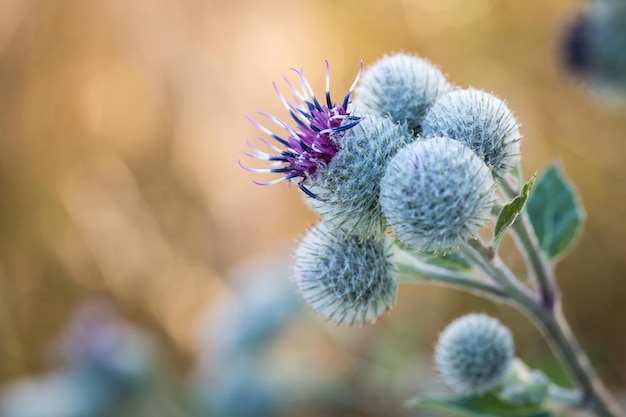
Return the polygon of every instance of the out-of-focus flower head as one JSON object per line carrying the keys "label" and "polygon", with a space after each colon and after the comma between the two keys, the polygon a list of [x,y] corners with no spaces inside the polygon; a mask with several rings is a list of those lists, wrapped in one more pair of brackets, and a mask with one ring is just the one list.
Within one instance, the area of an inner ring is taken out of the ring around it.
{"label": "out-of-focus flower head", "polygon": [[289,384],[292,376],[288,373],[281,378],[276,375],[284,371],[286,361],[282,356],[272,357],[280,348],[281,339],[286,337],[300,318],[301,302],[296,293],[294,283],[289,280],[290,272],[288,265],[289,253],[281,253],[247,260],[228,274],[233,292],[209,306],[199,322],[197,343],[198,357],[191,380],[190,395],[192,408],[198,412],[193,415],[235,417],[254,415],[261,417],[282,415],[280,410],[295,398]]}
{"label": "out-of-focus flower head", "polygon": [[147,335],[120,318],[111,304],[101,300],[89,302],[81,306],[73,315],[68,326],[51,345],[51,351],[60,361],[58,368],[40,376],[23,378],[4,388],[0,399],[0,414],[4,417],[104,417],[120,414],[120,410],[137,406],[142,400],[156,374],[156,353]]}
{"label": "out-of-focus flower head", "polygon": [[138,388],[149,380],[156,363],[156,353],[148,337],[138,329],[133,327],[122,319],[112,305],[105,301],[93,301],[80,307],[73,316],[66,330],[59,338],[60,353],[68,366],[79,368],[83,368],[95,374],[100,378],[108,378],[116,386],[129,390]]}
{"label": "out-of-focus flower head", "polygon": [[626,2],[619,0],[593,0],[587,2],[585,10],[574,19],[567,28],[562,44],[562,58],[563,64],[568,71],[587,83],[593,89],[609,98],[622,98],[626,96]]}

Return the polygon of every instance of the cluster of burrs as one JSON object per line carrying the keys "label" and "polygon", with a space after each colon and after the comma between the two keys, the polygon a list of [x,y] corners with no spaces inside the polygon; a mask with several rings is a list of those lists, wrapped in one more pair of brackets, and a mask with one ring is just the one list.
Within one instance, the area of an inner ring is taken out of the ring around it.
{"label": "cluster of burrs", "polygon": [[300,82],[296,85],[284,77],[292,93],[291,102],[274,86],[294,123],[293,127],[272,115],[260,114],[285,132],[281,135],[251,119],[267,137],[259,139],[267,148],[265,152],[252,145],[244,155],[267,162],[264,168],[243,167],[251,172],[283,174],[278,178],[262,184],[296,181],[307,202],[321,217],[321,222],[305,235],[295,255],[295,278],[302,296],[317,312],[334,321],[351,323],[375,320],[395,302],[397,289],[397,270],[391,249],[393,237],[411,250],[444,253],[475,237],[478,230],[487,222],[496,199],[496,183],[518,163],[520,133],[516,119],[505,103],[493,95],[479,90],[454,88],[439,69],[426,60],[414,55],[399,53],[384,57],[358,75],[341,102],[333,102],[330,93],[329,67],[327,62],[325,100],[318,100],[301,70],[295,70]]}

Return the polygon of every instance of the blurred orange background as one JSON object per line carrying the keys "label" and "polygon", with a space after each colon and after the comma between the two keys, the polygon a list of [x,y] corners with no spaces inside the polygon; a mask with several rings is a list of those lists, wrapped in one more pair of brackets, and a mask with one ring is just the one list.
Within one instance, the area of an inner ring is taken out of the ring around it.
{"label": "blurred orange background", "polygon": [[[581,5],[573,0],[526,2],[487,0],[373,0],[229,1],[203,0],[0,0],[0,358],[0,382],[41,369],[41,352],[80,300],[93,295],[106,295],[117,303],[126,316],[157,334],[175,368],[183,375],[194,364],[196,327],[203,310],[234,292],[228,271],[244,260],[285,250],[287,264],[290,250],[315,220],[295,186],[258,187],[252,183],[253,175],[238,168],[239,150],[260,134],[243,116],[262,110],[288,119],[271,85],[292,67],[302,67],[316,92],[324,89],[324,58],[330,61],[332,89],[337,97],[345,93],[363,60],[367,66],[391,51],[415,52],[441,67],[452,83],[491,91],[507,101],[523,126],[523,163],[527,176],[557,157],[581,192],[588,217],[580,245],[557,267],[567,313],[573,327],[613,389],[626,387],[626,282],[626,181],[625,153],[626,109],[606,106],[559,69],[559,43],[564,26]],[[346,352],[330,352],[328,361],[340,363],[362,342],[385,336],[403,358],[427,354],[442,326],[458,313],[478,309],[499,315],[515,329],[520,355],[539,364],[547,349],[539,334],[518,313],[450,290],[403,285],[396,307],[374,326],[344,330],[354,341],[342,345]],[[508,260],[514,266],[520,262],[512,252]],[[321,322],[312,332],[332,324]]]}

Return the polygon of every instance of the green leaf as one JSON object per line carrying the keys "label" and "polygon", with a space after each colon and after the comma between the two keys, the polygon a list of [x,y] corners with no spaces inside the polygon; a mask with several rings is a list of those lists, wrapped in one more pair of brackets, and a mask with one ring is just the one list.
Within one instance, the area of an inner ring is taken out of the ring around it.
{"label": "green leaf", "polygon": [[537,181],[535,187],[527,201],[526,207],[530,220],[541,247],[551,259],[563,256],[574,244],[579,236],[584,218],[584,212],[579,200],[578,193],[574,186],[566,177],[558,163],[552,163],[544,172]]}
{"label": "green leaf", "polygon": [[408,406],[441,410],[446,411],[458,416],[471,417],[553,417],[555,413],[539,405],[523,406],[505,402],[497,398],[494,394],[489,393],[479,396],[470,396],[439,398],[418,398],[409,401]]}
{"label": "green leaf", "polygon": [[496,251],[506,230],[513,224],[517,217],[522,211],[527,202],[529,193],[535,183],[536,175],[533,175],[523,186],[520,194],[504,206],[500,212],[497,219],[494,231],[494,241],[493,246]]}

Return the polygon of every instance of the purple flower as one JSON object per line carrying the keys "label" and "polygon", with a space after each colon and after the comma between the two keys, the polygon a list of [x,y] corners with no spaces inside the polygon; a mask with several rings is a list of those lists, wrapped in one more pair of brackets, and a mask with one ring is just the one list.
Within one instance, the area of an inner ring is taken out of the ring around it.
{"label": "purple flower", "polygon": [[353,91],[363,68],[363,62],[352,85],[341,103],[333,103],[330,94],[330,66],[326,60],[326,102],[323,104],[319,102],[301,70],[293,69],[300,78],[300,89],[296,88],[287,77],[283,77],[292,91],[295,104],[288,102],[274,82],[274,87],[279,97],[296,124],[295,129],[274,116],[263,112],[258,113],[288,132],[286,138],[278,135],[251,118],[246,116],[257,128],[277,142],[278,146],[262,137],[258,139],[276,154],[268,153],[260,150],[248,142],[251,152],[241,152],[246,156],[256,159],[270,162],[266,168],[249,168],[239,162],[240,166],[248,171],[256,173],[276,173],[285,174],[280,178],[267,182],[254,182],[260,185],[271,185],[286,180],[290,182],[298,177],[298,187],[311,198],[320,199],[317,195],[310,191],[305,184],[307,180],[316,176],[319,168],[327,165],[339,151],[339,142],[347,130],[357,125],[363,118],[349,114],[348,108]]}

